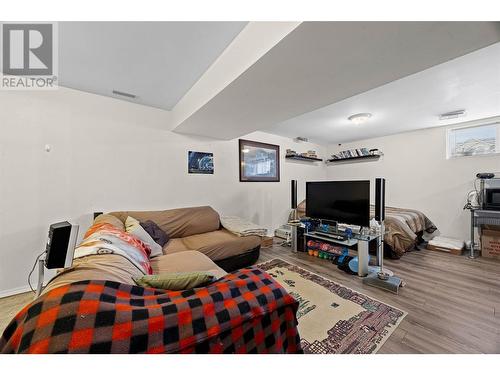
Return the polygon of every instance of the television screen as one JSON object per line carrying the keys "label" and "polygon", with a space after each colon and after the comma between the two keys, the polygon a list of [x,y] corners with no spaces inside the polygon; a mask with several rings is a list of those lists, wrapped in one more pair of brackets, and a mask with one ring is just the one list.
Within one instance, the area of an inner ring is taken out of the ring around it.
{"label": "television screen", "polygon": [[334,221],[339,223],[355,225],[368,227],[370,218],[370,180],[362,180],[360,181],[333,181],[311,182],[306,182],[306,216],[313,218]]}

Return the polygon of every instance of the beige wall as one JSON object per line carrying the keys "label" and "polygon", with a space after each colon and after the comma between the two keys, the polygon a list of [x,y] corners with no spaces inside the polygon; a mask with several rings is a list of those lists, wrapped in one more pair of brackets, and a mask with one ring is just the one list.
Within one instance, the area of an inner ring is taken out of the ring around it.
{"label": "beige wall", "polygon": [[[253,133],[243,138],[281,145],[281,183],[240,183],[238,171],[238,140],[222,141],[176,134],[168,130],[171,125],[171,113],[105,97],[63,88],[54,91],[36,92],[0,92],[0,295],[26,289],[26,277],[36,257],[44,248],[49,223],[65,220],[80,223],[82,233],[90,223],[92,212],[129,209],[162,209],[185,206],[211,205],[221,213],[246,217],[269,229],[273,229],[285,222],[289,212],[289,180],[295,178],[304,186],[304,180],[324,179],[326,172],[322,164],[295,163],[284,160],[285,148],[290,147],[303,151],[313,148],[324,154],[320,146],[308,144],[297,144],[287,138],[260,133]],[[187,150],[214,152],[215,175],[191,175],[187,173]],[[52,152],[45,152],[45,144],[51,144]],[[302,188],[298,197],[305,195]]]}
{"label": "beige wall", "polygon": [[330,147],[329,155],[342,150],[361,147],[378,148],[385,154],[379,161],[327,166],[328,179],[373,179],[377,177],[387,178],[386,189],[386,205],[422,210],[435,223],[443,235],[469,240],[469,212],[463,210],[467,194],[472,189],[476,173],[481,172],[500,172],[500,156],[476,156],[451,159],[446,159],[446,127],[435,128],[405,133]]}

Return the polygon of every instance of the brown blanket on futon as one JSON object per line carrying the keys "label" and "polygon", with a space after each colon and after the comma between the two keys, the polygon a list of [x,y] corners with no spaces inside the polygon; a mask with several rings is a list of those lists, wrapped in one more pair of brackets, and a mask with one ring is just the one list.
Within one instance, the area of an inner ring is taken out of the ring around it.
{"label": "brown blanket on futon", "polygon": [[[417,244],[418,235],[425,233],[432,234],[437,230],[436,226],[432,223],[428,217],[420,211],[416,210],[391,207],[386,207],[386,216],[384,221],[386,232],[384,238],[384,242],[391,247],[394,252],[399,256],[410,250],[414,249]],[[371,217],[374,217],[374,206],[371,206]]]}

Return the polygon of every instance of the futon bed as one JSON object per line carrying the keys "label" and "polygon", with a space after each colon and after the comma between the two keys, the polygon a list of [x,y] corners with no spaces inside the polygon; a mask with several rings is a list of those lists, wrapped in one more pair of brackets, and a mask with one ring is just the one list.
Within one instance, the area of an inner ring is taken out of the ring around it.
{"label": "futon bed", "polygon": [[[384,238],[384,242],[393,257],[400,257],[406,252],[413,250],[422,241],[431,239],[437,232],[437,228],[423,212],[417,210],[391,207],[386,207],[386,216],[384,221],[386,232]],[[371,217],[374,217],[374,206],[371,206]]]}

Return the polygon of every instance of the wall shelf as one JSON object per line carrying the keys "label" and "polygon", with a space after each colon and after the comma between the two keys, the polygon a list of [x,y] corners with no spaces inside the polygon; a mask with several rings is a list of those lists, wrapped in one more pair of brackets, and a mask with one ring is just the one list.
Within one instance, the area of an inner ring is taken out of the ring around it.
{"label": "wall shelf", "polygon": [[297,160],[314,162],[319,161],[323,161],[323,159],[318,158],[308,157],[297,155],[286,155],[285,158],[288,159]]}
{"label": "wall shelf", "polygon": [[328,164],[335,164],[352,163],[359,162],[372,161],[376,161],[380,159],[381,155],[364,155],[366,156],[361,156],[345,158],[337,159],[329,159],[325,162]]}

